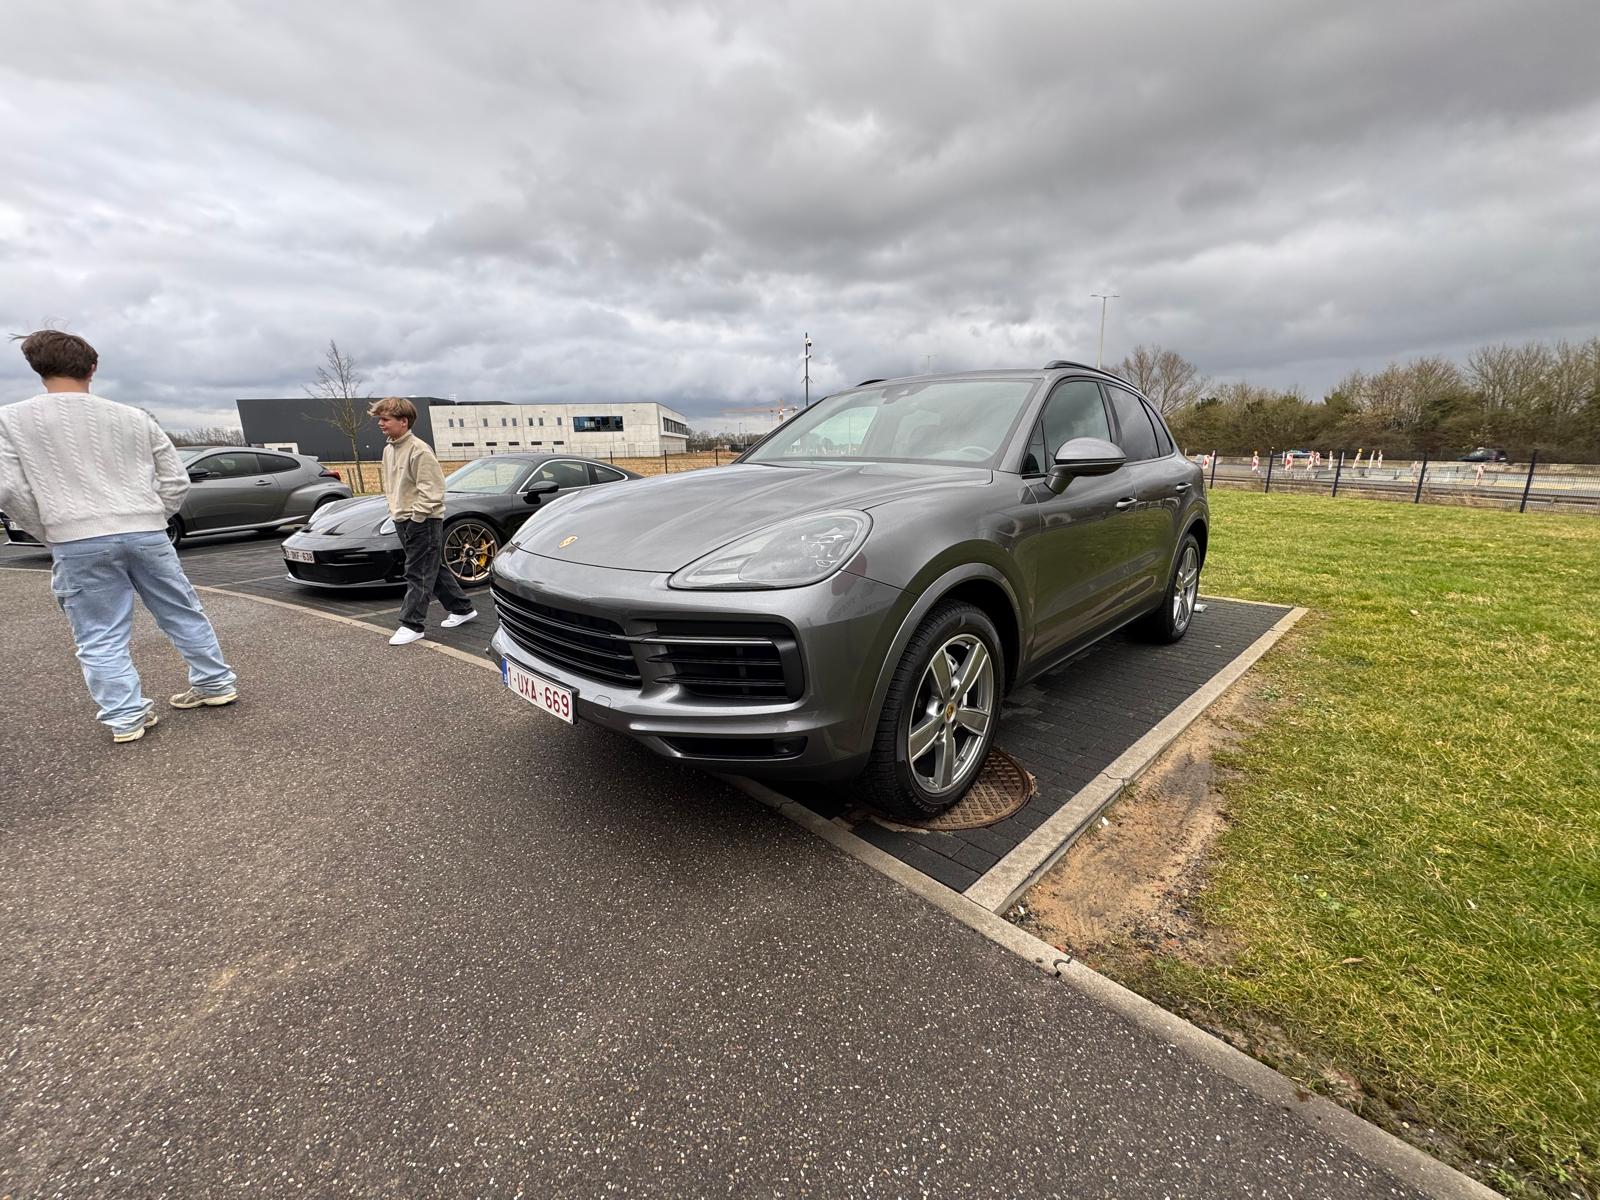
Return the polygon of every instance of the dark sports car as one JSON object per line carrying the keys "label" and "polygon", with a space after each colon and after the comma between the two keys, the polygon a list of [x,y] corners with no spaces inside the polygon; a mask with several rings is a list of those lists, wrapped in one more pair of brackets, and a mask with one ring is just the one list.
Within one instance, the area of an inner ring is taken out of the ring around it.
{"label": "dark sports car", "polygon": [[[585,458],[505,454],[476,459],[447,476],[443,559],[464,587],[486,582],[494,555],[538,506],[551,498],[589,488],[639,478],[631,472]],[[290,578],[304,584],[325,587],[370,586],[403,582],[404,554],[383,496],[352,499],[322,506],[303,529],[284,541],[283,552]]]}

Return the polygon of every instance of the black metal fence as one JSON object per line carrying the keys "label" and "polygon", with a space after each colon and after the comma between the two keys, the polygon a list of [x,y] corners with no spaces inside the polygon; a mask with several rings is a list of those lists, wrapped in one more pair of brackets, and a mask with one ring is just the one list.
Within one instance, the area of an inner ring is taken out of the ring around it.
{"label": "black metal fence", "polygon": [[1193,456],[1205,470],[1209,486],[1273,492],[1301,492],[1402,502],[1444,504],[1529,511],[1600,513],[1600,466],[1539,463],[1536,453],[1527,463],[1498,463],[1430,458],[1424,451],[1412,456],[1386,457],[1383,453],[1279,451],[1271,448],[1266,455],[1224,456],[1213,453]]}

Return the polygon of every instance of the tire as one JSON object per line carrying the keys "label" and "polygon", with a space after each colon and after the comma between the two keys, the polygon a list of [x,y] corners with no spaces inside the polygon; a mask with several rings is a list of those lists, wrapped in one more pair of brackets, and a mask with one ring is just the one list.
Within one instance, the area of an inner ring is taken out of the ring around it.
{"label": "tire", "polygon": [[173,548],[177,548],[183,539],[184,532],[180,518],[175,515],[168,518],[166,532],[169,543]]}
{"label": "tire", "polygon": [[[1005,662],[997,630],[988,616],[978,607],[961,601],[943,601],[934,607],[909,641],[889,686],[867,766],[861,780],[865,801],[889,814],[915,820],[935,816],[957,803],[978,776],[993,741],[1005,688]],[[981,649],[983,656],[959,697],[953,689],[961,685],[972,655]],[[935,660],[943,656],[948,686],[942,692]],[[922,752],[915,752],[913,737],[922,743]],[[981,713],[982,729],[974,728]]]}
{"label": "tire", "polygon": [[1180,542],[1169,581],[1159,607],[1142,619],[1137,628],[1138,633],[1147,640],[1164,644],[1175,643],[1186,634],[1192,622],[1202,561],[1197,538],[1190,532]]}
{"label": "tire", "polygon": [[443,530],[444,551],[442,560],[463,588],[480,586],[488,581],[491,563],[501,544],[499,532],[486,520],[475,517],[463,517],[450,522]]}

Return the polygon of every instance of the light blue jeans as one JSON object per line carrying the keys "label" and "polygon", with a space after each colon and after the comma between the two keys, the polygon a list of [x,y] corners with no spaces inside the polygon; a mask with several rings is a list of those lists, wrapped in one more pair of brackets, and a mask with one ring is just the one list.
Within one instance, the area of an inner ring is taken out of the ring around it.
{"label": "light blue jeans", "polygon": [[98,720],[118,733],[140,729],[151,706],[144,696],[130,650],[134,597],[137,592],[161,629],[188,663],[190,686],[205,694],[225,694],[232,689],[237,676],[223,660],[215,633],[164,532],[157,531],[119,534],[52,544],[52,590],[71,624],[78,658],[89,693],[99,707]]}

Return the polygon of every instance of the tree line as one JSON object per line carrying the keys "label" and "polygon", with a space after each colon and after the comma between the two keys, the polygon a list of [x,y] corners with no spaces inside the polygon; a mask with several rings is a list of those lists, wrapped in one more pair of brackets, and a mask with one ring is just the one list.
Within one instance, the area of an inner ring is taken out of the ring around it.
{"label": "tree line", "polygon": [[1248,454],[1269,449],[1381,449],[1387,454],[1449,455],[1479,446],[1504,448],[1513,460],[1525,461],[1534,452],[1548,462],[1600,462],[1600,336],[1578,343],[1566,341],[1487,345],[1469,353],[1464,366],[1434,355],[1391,364],[1374,373],[1352,371],[1319,401],[1308,400],[1299,389],[1275,390],[1241,382],[1214,385],[1176,351],[1138,346],[1116,369],[1159,404],[1180,444],[1190,453]]}

